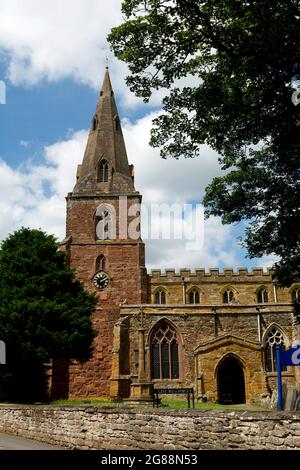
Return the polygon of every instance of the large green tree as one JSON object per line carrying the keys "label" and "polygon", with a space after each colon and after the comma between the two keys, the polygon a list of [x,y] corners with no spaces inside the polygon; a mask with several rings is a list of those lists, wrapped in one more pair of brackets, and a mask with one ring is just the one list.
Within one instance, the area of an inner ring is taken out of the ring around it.
{"label": "large green tree", "polygon": [[151,139],[152,146],[161,147],[162,157],[193,157],[199,155],[201,143],[208,144],[219,153],[224,176],[214,178],[206,190],[204,201],[207,215],[221,216],[223,223],[248,222],[244,242],[250,257],[259,257],[266,254],[275,254],[281,259],[276,265],[276,278],[283,285],[289,285],[299,278],[300,264],[300,99],[294,88],[300,77],[300,2],[296,0],[250,1],[238,0],[124,0],[122,4],[124,23],[114,28],[108,38],[117,57],[128,64],[131,74],[127,79],[130,89],[147,102],[155,89],[169,88],[163,101],[163,112],[154,122]]}
{"label": "large green tree", "polygon": [[94,335],[90,318],[96,303],[95,296],[86,292],[82,284],[74,279],[74,271],[67,265],[65,253],[59,251],[54,237],[37,230],[23,228],[8,237],[1,245],[0,254],[0,339],[6,343],[7,351],[7,365],[0,365],[0,392],[8,399],[28,401],[45,399],[45,374],[44,363],[53,358],[72,358],[83,362],[90,357]]}

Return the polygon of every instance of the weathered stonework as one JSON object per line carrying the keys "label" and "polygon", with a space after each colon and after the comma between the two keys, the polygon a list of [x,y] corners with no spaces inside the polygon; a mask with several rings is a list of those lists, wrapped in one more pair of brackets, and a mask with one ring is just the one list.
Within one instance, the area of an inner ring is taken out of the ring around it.
{"label": "weathered stonework", "polygon": [[[120,212],[123,207],[119,200],[120,195],[126,198],[125,216],[132,206],[139,207],[141,203],[141,197],[134,187],[132,167],[128,163],[124,141],[109,77],[108,70],[105,77],[82,164],[78,169],[77,182],[72,193],[67,195],[67,213],[66,238],[60,248],[67,251],[70,265],[76,270],[77,278],[84,283],[87,290],[94,291],[93,278],[96,272],[101,269],[96,265],[100,255],[105,259],[105,268],[110,280],[107,290],[98,292],[99,301],[93,319],[93,325],[97,333],[94,343],[94,353],[92,358],[84,364],[73,362],[65,371],[66,380],[59,380],[59,375],[53,370],[52,379],[52,397],[56,398],[59,393],[64,397],[102,396],[109,395],[111,386],[113,395],[127,396],[130,388],[129,377],[125,377],[123,362],[114,355],[113,338],[114,327],[119,318],[119,305],[125,302],[137,304],[146,301],[146,277],[144,245],[139,235],[133,241],[121,225],[122,216]],[[115,236],[108,239],[99,238],[96,231],[98,220],[102,216],[98,209],[105,205],[116,217]],[[99,166],[103,160],[107,166],[107,174],[99,176]],[[128,224],[139,218],[138,214],[128,218]],[[61,384],[68,382],[68,388],[61,391]]]}
{"label": "weathered stonework", "polygon": [[138,410],[134,409],[108,410],[93,408],[52,408],[46,407],[18,408],[2,407],[0,417],[0,432],[31,438],[72,449],[93,450],[230,450],[300,450],[300,417],[298,413],[250,412],[232,412],[185,410]]}
{"label": "weathered stonework", "polygon": [[[133,376],[137,374],[134,353],[138,329],[142,322],[146,331],[146,353],[148,357],[148,364],[151,363],[151,333],[155,327],[161,320],[166,319],[176,327],[180,340],[181,358],[180,377],[176,380],[158,380],[154,381],[157,386],[194,386],[198,398],[213,401],[219,401],[216,374],[218,365],[225,356],[230,355],[237,357],[242,364],[245,376],[246,396],[247,403],[256,399],[267,393],[271,394],[277,385],[276,378],[276,373],[266,373],[265,369],[263,349],[265,333],[273,323],[279,325],[286,334],[286,346],[290,345],[293,339],[292,316],[290,305],[280,304],[266,306],[260,315],[261,328],[259,332],[256,305],[251,306],[247,305],[224,305],[214,306],[216,313],[212,314],[212,305],[159,305],[144,305],[141,312],[141,306],[124,305],[120,308],[121,316],[127,317],[130,321],[129,337],[130,335],[131,369]],[[295,386],[294,367],[289,367],[287,372],[283,372],[283,381],[291,386]],[[152,371],[148,370],[150,380]]]}
{"label": "weathered stonework", "polygon": [[[134,187],[134,170],[128,162],[124,140],[108,72],[107,70],[82,163],[78,168],[76,185],[67,198],[67,225],[66,238],[60,248],[67,251],[70,264],[76,271],[77,278],[84,283],[87,290],[96,291],[92,281],[99,268],[97,264],[100,255],[105,261],[105,271],[110,279],[108,287],[98,293],[99,299],[92,322],[97,333],[92,359],[83,365],[55,359],[49,376],[52,381],[52,398],[69,397],[110,396],[115,398],[142,397],[146,389],[151,390],[152,384],[162,386],[193,386],[198,400],[222,401],[223,381],[229,380],[223,365],[233,360],[243,381],[244,393],[238,401],[249,402],[270,396],[277,386],[275,369],[267,372],[265,351],[268,334],[274,327],[281,334],[284,346],[289,347],[293,341],[300,339],[300,330],[294,321],[291,302],[293,289],[280,289],[273,283],[271,270],[239,268],[236,273],[231,269],[198,269],[194,271],[183,269],[176,273],[174,269],[154,270],[147,275],[145,264],[145,248],[140,236],[140,209],[141,197]],[[96,231],[99,207],[105,204],[111,208],[116,217],[115,236],[108,239],[98,239]],[[163,322],[172,328],[175,343],[168,342],[167,360],[163,357],[162,346],[156,354],[153,349],[154,333]],[[292,387],[299,385],[300,377],[298,368],[289,367],[283,374],[283,381]],[[134,209],[124,223],[121,197],[125,197],[128,208]],[[133,240],[127,230],[133,223],[137,228],[137,237]],[[153,363],[160,360],[160,377],[155,377]],[[224,302],[224,294],[227,290],[231,294],[228,302]],[[162,292],[161,305],[157,304],[157,292]],[[143,333],[144,351],[140,348],[141,329]],[[265,291],[267,298],[259,298],[260,291]],[[197,293],[193,303],[190,296],[193,291]]]}

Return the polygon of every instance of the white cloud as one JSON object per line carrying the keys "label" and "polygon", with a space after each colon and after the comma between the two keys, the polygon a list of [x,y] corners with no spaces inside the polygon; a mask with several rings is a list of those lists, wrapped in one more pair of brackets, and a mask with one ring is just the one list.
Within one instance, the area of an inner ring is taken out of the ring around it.
{"label": "white cloud", "polygon": [[220,170],[217,153],[205,145],[201,146],[201,156],[195,159],[183,158],[179,160],[171,159],[162,159],[159,154],[159,149],[154,149],[149,146],[151,123],[158,113],[152,113],[131,124],[127,119],[123,123],[123,128],[127,146],[127,150],[131,161],[135,166],[136,182],[136,188],[143,191],[144,201],[172,203],[177,202],[183,203],[191,201],[196,201],[200,202],[203,196],[205,188],[213,177],[220,174]]}
{"label": "white cloud", "polygon": [[28,226],[34,228],[41,228],[46,231],[54,234],[60,239],[64,239],[65,229],[65,195],[73,188],[75,179],[77,163],[81,162],[83,150],[87,136],[87,131],[78,131],[67,141],[60,142],[44,148],[44,165],[35,166],[28,161],[23,170],[14,170],[5,163],[0,161],[0,239],[4,239],[10,232],[23,226]]}
{"label": "white cloud", "polygon": [[[12,231],[23,226],[41,228],[49,233],[55,234],[59,239],[63,239],[65,234],[65,195],[72,190],[75,182],[77,164],[81,162],[87,138],[87,131],[83,130],[69,135],[64,141],[45,147],[42,164],[36,166],[29,162],[19,170],[14,170],[5,163],[0,161],[0,239],[4,238]],[[149,115],[134,123],[125,122],[124,130],[130,162],[136,165],[136,187],[144,196],[144,203],[148,206],[152,203],[182,204],[192,201],[200,201],[205,187],[212,177],[219,172],[216,155],[204,146],[202,158],[191,160],[160,160],[158,150],[150,148],[147,144],[151,120],[155,116]],[[223,226],[218,218],[211,218],[205,222],[204,237],[204,245],[196,251],[187,251],[186,240],[146,240],[147,267],[151,268],[156,267],[173,267],[177,269],[181,267],[198,267],[239,266],[239,247],[230,226]],[[185,223],[190,225],[190,218]],[[152,219],[152,224],[158,223]]]}
{"label": "white cloud", "polygon": [[[0,55],[5,55],[8,60],[7,78],[15,85],[32,86],[45,79],[51,82],[65,79],[70,77],[79,83],[88,85],[98,90],[101,84],[102,74],[108,56],[110,70],[115,90],[120,96],[125,107],[132,108],[142,103],[141,99],[136,97],[125,85],[125,77],[129,74],[127,65],[114,57],[106,40],[111,28],[122,23],[121,6],[121,0],[0,0]],[[153,93],[151,104],[155,106],[159,105],[167,90],[162,89]],[[188,85],[192,86],[198,83],[198,79],[192,76],[178,81],[178,86]]]}
{"label": "white cloud", "polygon": [[[45,173],[48,177],[51,187],[52,192],[61,198],[65,197],[67,193],[71,191],[75,184],[77,165],[82,162],[83,155],[88,136],[88,131],[81,130],[71,135],[69,139],[64,141],[58,142],[45,148],[45,158],[48,166],[41,169],[46,172]],[[47,170],[50,172],[47,174]]]}
{"label": "white cloud", "polygon": [[[239,265],[238,258],[238,248],[236,240],[233,238],[231,227],[222,225],[219,218],[213,217],[204,222],[204,231],[203,246],[200,242],[198,247],[194,246],[192,250],[188,248],[188,240],[184,238],[178,240],[173,237],[169,240],[145,240],[146,244],[146,252],[147,268],[174,268],[178,270],[181,268],[187,268],[216,267],[223,266],[230,267]],[[150,223],[159,224],[158,220],[153,219]],[[189,218],[185,223],[189,225]],[[178,225],[181,221],[177,220]]]}
{"label": "white cloud", "polygon": [[[151,113],[134,123],[124,120],[123,127],[130,162],[134,164],[136,177],[135,182],[136,189],[143,193],[143,201],[148,208],[152,203],[181,204],[181,205],[192,202],[201,202],[205,188],[214,176],[221,174],[217,153],[204,144],[201,148],[201,157],[193,159],[183,158],[179,160],[171,159],[164,160],[160,157],[158,149],[153,149],[148,145],[152,120],[156,117],[158,113]],[[183,267],[219,266],[220,265],[231,266],[239,264],[237,254],[239,250],[238,244],[233,236],[231,227],[222,225],[219,218],[211,218],[204,223],[204,245],[196,251],[188,251],[186,247],[186,240],[146,240],[146,250],[147,264],[148,268],[159,267],[172,267],[177,269]],[[159,222],[152,219],[151,224],[155,225]]]}
{"label": "white cloud", "polygon": [[96,0],[25,0],[1,0],[0,7],[0,45],[2,49],[7,51],[10,57],[9,72],[9,78],[15,83],[22,83],[33,84],[43,78],[51,80],[58,80],[67,76],[72,76],[81,82],[98,86],[100,66],[104,61],[108,48],[106,41],[106,37],[111,27],[120,21],[120,0],[114,0],[109,2]]}
{"label": "white cloud", "polygon": [[[79,83],[88,85],[98,90],[101,84],[102,75],[108,56],[111,74],[114,83],[115,91],[119,93],[125,106],[131,107],[141,103],[141,99],[136,98],[125,86],[125,76],[129,73],[126,65],[114,58],[106,39],[112,27],[122,23],[120,6],[122,0],[0,0],[0,55],[5,55],[8,61],[7,77],[14,85],[31,86],[44,79],[52,82],[65,79],[70,77]],[[154,105],[160,103],[163,92],[159,92],[153,100]]]}
{"label": "white cloud", "polygon": [[[122,22],[120,10],[121,0],[6,0],[0,0],[0,55],[4,54],[7,60],[7,78],[17,86],[31,86],[37,84],[40,80],[57,81],[68,77],[99,90],[107,55],[112,58],[106,38],[111,28]],[[29,161],[20,169],[14,170],[5,163],[0,161],[0,239],[6,237],[9,232],[21,226],[40,227],[62,239],[65,232],[65,196],[74,186],[77,163],[81,161],[87,136],[86,130],[75,133],[70,133],[66,139],[44,148],[43,163],[36,167]],[[153,113],[133,123],[126,119],[123,126],[130,162],[136,165],[136,187],[143,194],[145,203],[176,203],[199,202],[209,181],[220,172],[216,153],[206,146],[202,146],[200,159],[162,160],[159,155],[159,151],[148,146],[151,121],[157,114]],[[236,265],[239,251],[231,226],[222,226],[219,219],[212,218],[205,222],[204,247],[198,252],[187,252],[184,240],[147,241],[147,258],[149,266],[191,267],[200,266]],[[113,58],[110,62],[110,71],[115,91],[120,95],[124,105],[129,108],[142,102],[126,89],[124,78],[128,72],[127,66]],[[153,96],[152,104],[158,104],[167,90],[161,90]],[[180,85],[196,85],[196,77],[179,80]],[[28,149],[32,146],[25,140],[19,144]]]}
{"label": "white cloud", "polygon": [[257,261],[257,265],[258,263],[260,268],[261,266],[265,271],[268,267],[269,268],[275,264],[276,263],[280,261],[280,258],[277,256],[273,255],[266,255],[261,258],[262,259],[256,260],[253,261]]}

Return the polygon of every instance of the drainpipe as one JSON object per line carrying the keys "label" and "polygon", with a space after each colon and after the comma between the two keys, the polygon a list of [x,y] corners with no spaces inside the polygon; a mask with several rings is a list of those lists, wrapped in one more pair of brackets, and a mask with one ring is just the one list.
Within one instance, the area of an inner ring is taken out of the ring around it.
{"label": "drainpipe", "polygon": [[216,307],[213,307],[212,310],[212,315],[214,327],[214,336],[216,337],[218,336],[217,321],[217,314]]}
{"label": "drainpipe", "polygon": [[277,295],[276,286],[277,285],[273,284],[273,290],[274,298],[274,302],[277,303]]}
{"label": "drainpipe", "polygon": [[198,401],[199,392],[198,379],[198,357],[197,355],[193,356],[195,357],[195,378],[196,378],[195,382],[196,390],[195,389],[196,395],[196,400]]}
{"label": "drainpipe", "polygon": [[182,289],[183,303],[185,306],[186,302],[186,292],[185,279],[183,276],[182,281]]}
{"label": "drainpipe", "polygon": [[257,320],[258,336],[258,340],[260,343],[262,339],[261,330],[261,316],[260,307],[256,307],[257,315]]}
{"label": "drainpipe", "polygon": [[144,335],[145,331],[144,328],[139,328],[138,331],[138,338],[139,358],[138,381],[140,382],[144,382],[146,381],[146,377],[145,350],[145,344]]}

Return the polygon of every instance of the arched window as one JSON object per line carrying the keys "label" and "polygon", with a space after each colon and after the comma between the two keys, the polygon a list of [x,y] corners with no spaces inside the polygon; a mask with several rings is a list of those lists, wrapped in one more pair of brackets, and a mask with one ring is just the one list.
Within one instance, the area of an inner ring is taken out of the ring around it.
{"label": "arched window", "polygon": [[154,303],[157,304],[166,304],[166,292],[162,289],[157,289],[154,295]]}
{"label": "arched window", "polygon": [[234,291],[232,289],[228,288],[223,293],[223,302],[224,304],[235,303],[236,301]]}
{"label": "arched window", "polygon": [[152,379],[179,379],[179,351],[177,334],[175,328],[166,321],[161,321],[153,333],[151,343],[151,363]]}
{"label": "arched window", "polygon": [[257,302],[260,303],[268,303],[268,292],[267,288],[260,288],[257,293]]}
{"label": "arched window", "polygon": [[109,165],[107,161],[106,160],[102,160],[99,165],[98,178],[99,182],[108,182],[109,172]]}
{"label": "arched window", "polygon": [[106,261],[104,255],[100,254],[102,255],[99,255],[96,261],[96,271],[105,271],[106,267]]}
{"label": "arched window", "polygon": [[194,288],[189,291],[188,296],[189,304],[200,304],[200,293],[198,289],[196,288]]}
{"label": "arched window", "polygon": [[292,301],[298,303],[300,303],[300,287],[297,287],[293,289],[292,294]]}
{"label": "arched window", "polygon": [[[282,351],[285,350],[285,346],[284,337],[282,333],[278,327],[274,325],[274,326],[270,328],[266,335],[265,344],[264,354],[265,364],[265,370],[268,372],[276,372],[277,370],[276,345],[276,344],[280,344]],[[282,367],[282,370],[287,370],[287,367]]]}

